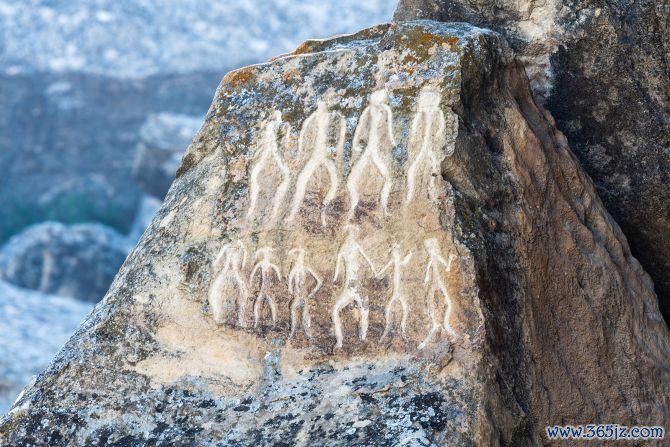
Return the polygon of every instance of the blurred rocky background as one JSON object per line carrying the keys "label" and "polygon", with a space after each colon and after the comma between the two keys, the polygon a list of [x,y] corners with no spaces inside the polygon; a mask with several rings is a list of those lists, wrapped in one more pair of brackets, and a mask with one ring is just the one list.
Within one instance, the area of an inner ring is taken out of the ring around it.
{"label": "blurred rocky background", "polygon": [[310,0],[299,2],[287,0],[208,1],[198,0],[0,0],[0,214],[0,414],[7,409],[26,382],[43,368],[83,318],[103,296],[120,265],[152,217],[171,182],[184,150],[201,124],[220,79],[229,70],[289,51],[306,38],[346,33],[389,20],[397,3],[391,0]]}

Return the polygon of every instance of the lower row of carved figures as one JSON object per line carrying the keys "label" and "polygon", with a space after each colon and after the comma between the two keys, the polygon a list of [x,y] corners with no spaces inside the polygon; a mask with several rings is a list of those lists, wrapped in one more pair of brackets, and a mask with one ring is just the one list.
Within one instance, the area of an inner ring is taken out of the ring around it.
{"label": "lower row of carved figures", "polygon": [[[388,215],[388,203],[392,185],[392,170],[385,162],[396,144],[393,132],[393,115],[388,103],[388,91],[380,90],[371,94],[369,106],[363,111],[353,137],[353,150],[360,154],[347,178],[346,186],[350,201],[349,220],[353,217],[359,202],[361,181],[376,170],[384,181],[379,195],[379,203],[384,215]],[[307,160],[296,174],[295,189],[286,221],[290,222],[296,217],[304,200],[308,183],[321,168],[325,169],[331,184],[323,202],[322,222],[325,226],[325,210],[336,195],[339,187],[339,176],[334,160],[342,155],[346,130],[346,118],[338,112],[329,110],[325,101],[319,101],[315,112],[308,117],[302,125],[298,141],[298,154],[307,154]],[[440,163],[443,157],[452,155],[453,147],[442,153],[446,134],[456,135],[458,121],[452,117],[448,121],[440,108],[441,94],[429,87],[423,89],[419,95],[417,112],[412,124],[408,150],[410,158],[407,179],[405,203],[410,203],[414,198],[416,191],[423,189],[434,192],[436,175],[440,172]],[[269,120],[264,123],[261,140],[257,147],[250,171],[248,217],[253,217],[261,190],[260,177],[270,172],[280,175],[280,184],[265,192],[273,195],[272,220],[276,219],[284,205],[284,199],[288,191],[292,175],[281,154],[288,149],[289,124],[282,121],[282,113],[274,110]],[[283,132],[284,138],[281,147],[277,140]],[[334,133],[334,143],[330,140]]]}
{"label": "lower row of carved figures", "polygon": [[[401,291],[402,269],[409,264],[413,256],[413,251],[403,257],[399,245],[394,246],[388,263],[378,271],[357,241],[355,227],[348,227],[348,234],[337,255],[335,275],[333,281],[337,281],[342,271],[344,278],[343,287],[332,309],[331,316],[336,342],[335,348],[341,348],[344,337],[342,330],[341,311],[348,306],[355,303],[359,311],[359,340],[366,340],[369,320],[368,298],[359,292],[361,270],[359,261],[365,261],[376,278],[392,271],[393,286],[391,295],[385,307],[385,326],[381,341],[389,335],[392,324],[394,306],[399,306],[402,313],[400,324],[400,335],[407,341],[406,329],[409,312],[409,303]],[[214,263],[216,276],[209,290],[208,299],[215,321],[220,324],[226,320],[226,300],[236,296],[237,317],[239,326],[246,327],[246,307],[250,293],[242,271],[246,264],[246,250],[240,241],[224,246]],[[432,322],[427,335],[417,349],[422,349],[442,331],[451,336],[457,335],[449,322],[452,310],[452,301],[442,277],[442,268],[449,272],[455,256],[450,254],[448,261],[442,256],[438,240],[432,238],[424,241],[424,247],[428,257],[425,276],[427,312]],[[306,250],[294,247],[289,253],[293,260],[292,267],[287,276],[291,321],[290,338],[294,337],[299,325],[307,338],[312,338],[309,303],[323,284],[318,274],[305,263]],[[248,279],[252,284],[258,275],[260,279],[259,291],[253,302],[254,326],[258,327],[262,309],[264,302],[269,307],[273,328],[276,324],[277,314],[276,303],[269,290],[275,276],[279,282],[283,278],[280,270],[271,260],[272,248],[266,247],[257,250],[255,256],[257,260]],[[445,305],[444,315],[440,319],[437,302],[440,297]],[[313,278],[314,286],[308,291],[308,276]]]}

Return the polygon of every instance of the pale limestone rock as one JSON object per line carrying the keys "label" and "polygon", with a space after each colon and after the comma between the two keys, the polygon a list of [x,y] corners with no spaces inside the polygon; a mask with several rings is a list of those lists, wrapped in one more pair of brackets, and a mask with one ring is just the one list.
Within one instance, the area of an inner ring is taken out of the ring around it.
{"label": "pale limestone rock", "polygon": [[120,272],[108,294],[51,366],[16,404],[19,409],[0,424],[0,441],[46,445],[130,444],[169,445],[413,446],[542,445],[544,425],[601,421],[643,425],[667,423],[670,337],[659,313],[649,279],[630,253],[624,237],[602,206],[552,121],[532,102],[524,72],[501,35],[467,25],[412,22],[323,41],[308,41],[293,53],[228,74],[221,83],[205,123],[191,145],[161,210]]}

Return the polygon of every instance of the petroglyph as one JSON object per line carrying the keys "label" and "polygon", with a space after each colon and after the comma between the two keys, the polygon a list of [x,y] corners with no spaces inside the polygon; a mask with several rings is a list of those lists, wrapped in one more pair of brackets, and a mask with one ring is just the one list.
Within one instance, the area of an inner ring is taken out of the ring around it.
{"label": "petroglyph", "polygon": [[[287,339],[294,339],[302,333],[309,343],[330,351],[329,336],[334,335],[336,351],[342,349],[346,332],[358,330],[353,336],[363,343],[372,332],[381,344],[390,338],[399,338],[421,350],[435,342],[442,331],[451,343],[457,334],[450,324],[453,305],[446,283],[445,269],[449,272],[455,256],[443,257],[440,250],[442,239],[425,236],[424,231],[439,224],[439,218],[422,201],[435,199],[441,159],[452,154],[458,123],[456,115],[447,108],[442,109],[442,94],[434,86],[423,87],[415,100],[416,109],[411,116],[406,108],[394,110],[391,105],[404,93],[391,94],[386,88],[378,88],[369,95],[369,102],[362,110],[355,129],[356,120],[330,108],[343,103],[333,99],[317,101],[315,110],[301,124],[285,122],[279,110],[262,119],[249,171],[246,219],[262,215],[273,223],[247,235],[244,244],[255,249],[253,268],[245,269],[247,252],[241,241],[222,247],[214,266],[214,279],[208,292],[210,308],[215,321],[220,324],[237,317],[236,325],[247,329],[252,312],[254,329],[265,324],[284,331]],[[313,205],[312,187],[320,190],[321,203],[307,213],[318,217],[323,228],[314,228],[311,221],[296,225],[296,217],[307,204]],[[354,220],[365,196],[374,198],[382,218]],[[391,193],[403,208],[401,222],[393,219],[390,209]],[[353,134],[350,160],[344,154],[347,121]],[[344,226],[326,227],[326,216],[332,212],[346,215],[335,219]],[[420,222],[413,221],[415,209],[407,204],[421,200]],[[290,143],[291,125],[301,127],[295,147]],[[360,243],[362,230],[370,241],[364,250]],[[333,283],[324,285],[324,275],[330,275],[334,265]],[[426,261],[416,259],[423,246],[427,255]],[[353,321],[342,321],[347,310],[352,311]],[[344,236],[335,256],[335,242],[343,232]],[[405,150],[396,143],[396,133],[406,144]],[[406,186],[399,166],[407,166]],[[383,282],[374,279],[388,277],[388,290],[384,290]],[[372,298],[380,300],[379,307],[368,305]],[[289,258],[280,264],[277,258],[281,255]],[[352,164],[347,176],[345,163]],[[378,272],[375,265],[385,265]],[[426,312],[421,311],[424,298]],[[248,313],[244,306],[254,308]]]}
{"label": "petroglyph", "polygon": [[361,154],[351,171],[348,178],[347,185],[350,201],[349,219],[353,218],[359,201],[359,183],[364,175],[370,173],[373,165],[384,180],[380,195],[380,205],[384,215],[388,215],[388,200],[392,185],[392,179],[390,171],[385,162],[385,158],[391,151],[396,144],[393,135],[393,117],[391,109],[388,104],[388,91],[380,90],[370,94],[370,105],[363,111],[354,135],[353,144],[353,150]]}
{"label": "petroglyph", "polygon": [[230,244],[224,245],[220,251],[213,265],[216,277],[211,286],[208,293],[208,300],[214,320],[219,324],[224,323],[228,314],[231,313],[232,307],[228,301],[235,296],[235,303],[238,316],[238,324],[242,327],[246,327],[245,313],[247,300],[249,296],[248,289],[241,273],[246,264],[246,257],[247,253],[242,243],[238,241]]}
{"label": "petroglyph", "polygon": [[[323,201],[323,207],[321,215],[322,223],[325,227],[325,213],[328,206],[335,197],[339,186],[339,173],[333,160],[342,154],[345,141],[346,123],[345,117],[338,112],[330,112],[325,101],[318,101],[317,110],[307,118],[303,124],[300,134],[298,151],[300,155],[307,152],[310,154],[297,179],[291,210],[286,220],[290,222],[294,220],[304,200],[308,183],[320,167],[325,169],[330,181],[330,187]],[[329,131],[335,125],[335,146],[329,146]]]}
{"label": "petroglyph", "polygon": [[[291,328],[289,338],[294,336],[300,321],[303,332],[309,338],[311,338],[311,323],[309,309],[309,301],[318,291],[321,288],[322,282],[319,276],[309,267],[305,265],[305,250],[301,249],[292,249],[288,254],[294,256],[293,266],[288,275],[288,290],[291,301],[290,307],[291,315]],[[316,284],[308,294],[308,283],[308,274],[312,277]],[[300,311],[302,311],[302,319],[299,318]]]}
{"label": "petroglyph", "polygon": [[[446,152],[441,152],[446,143],[447,124],[444,113],[440,108],[441,94],[429,87],[424,87],[419,94],[418,107],[412,123],[408,145],[408,151],[413,158],[407,173],[406,203],[411,202],[415,197],[417,190],[427,190],[431,198],[435,196],[435,178],[440,175],[440,166],[443,156],[449,156],[453,154],[453,148],[448,148]],[[450,117],[450,127],[449,132],[454,132],[454,123],[458,124],[454,117]]]}
{"label": "petroglyph", "polygon": [[333,281],[337,281],[340,271],[341,265],[344,264],[344,277],[343,290],[334,305],[332,312],[332,318],[336,340],[337,340],[335,348],[341,348],[343,340],[342,324],[340,316],[341,311],[350,304],[354,303],[358,306],[359,314],[359,338],[362,342],[366,339],[369,320],[369,309],[367,296],[363,295],[359,292],[360,282],[359,276],[360,270],[359,257],[362,257],[367,263],[373,275],[376,275],[375,267],[360,245],[357,241],[358,232],[358,228],[348,224],[345,228],[347,232],[347,236],[337,255],[335,276]]}
{"label": "petroglyph", "polygon": [[[424,340],[418,347],[419,350],[425,348],[439,332],[443,330],[450,336],[457,336],[456,332],[450,325],[450,319],[453,305],[446,286],[443,281],[441,267],[445,267],[448,273],[451,269],[451,265],[456,256],[450,255],[447,262],[441,254],[438,240],[433,238],[423,241],[429,258],[424,282],[427,286],[426,302],[427,308],[431,321],[431,328],[427,336]],[[442,297],[445,305],[444,317],[441,321],[438,315],[438,309],[435,295],[439,293]]]}
{"label": "petroglyph", "polygon": [[277,276],[277,280],[281,282],[282,276],[278,267],[271,262],[272,249],[268,247],[257,249],[255,256],[256,259],[260,258],[255,265],[251,273],[249,283],[253,284],[254,278],[258,272],[260,275],[260,284],[258,293],[254,303],[253,311],[254,315],[254,327],[258,327],[263,303],[267,302],[271,315],[273,328],[276,324],[277,312],[276,304],[269,290],[273,273]]}
{"label": "petroglyph", "polygon": [[395,245],[392,251],[392,259],[377,275],[382,276],[387,270],[393,267],[393,286],[391,298],[388,302],[385,308],[385,328],[381,340],[384,340],[388,335],[392,325],[393,307],[396,302],[401,307],[402,315],[400,323],[400,333],[403,339],[407,340],[406,330],[409,311],[409,305],[407,299],[401,291],[402,268],[408,264],[414,253],[410,252],[402,259],[399,245]]}
{"label": "petroglyph", "polygon": [[261,189],[261,185],[259,181],[259,176],[263,173],[267,174],[276,172],[280,176],[281,180],[274,193],[272,215],[272,219],[276,218],[288,189],[290,180],[290,172],[280,154],[280,148],[278,142],[279,135],[283,134],[283,139],[282,144],[284,151],[288,146],[288,139],[290,135],[290,126],[282,121],[282,116],[280,111],[274,111],[270,120],[266,122],[263,132],[261,141],[257,149],[252,168],[249,181],[250,195],[247,216],[250,217],[254,214]]}

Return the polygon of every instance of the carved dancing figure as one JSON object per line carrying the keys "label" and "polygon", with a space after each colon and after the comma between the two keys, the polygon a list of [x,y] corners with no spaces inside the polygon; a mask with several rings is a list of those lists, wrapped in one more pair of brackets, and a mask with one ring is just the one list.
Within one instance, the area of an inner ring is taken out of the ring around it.
{"label": "carved dancing figure", "polygon": [[288,146],[288,140],[290,133],[290,127],[287,123],[283,122],[281,112],[274,111],[271,118],[265,125],[262,136],[262,139],[255,156],[250,176],[250,199],[247,217],[251,217],[255,210],[260,191],[259,176],[264,172],[274,172],[273,164],[281,179],[280,183],[276,189],[273,201],[272,219],[276,218],[285,195],[288,189],[290,180],[290,172],[280,154],[280,149],[277,140],[280,131],[284,131],[284,139],[283,143],[284,151]]}
{"label": "carved dancing figure", "polygon": [[[452,336],[457,336],[456,332],[451,326],[449,322],[452,310],[452,302],[448,292],[447,288],[442,279],[442,267],[446,267],[446,272],[450,272],[452,261],[456,258],[452,253],[447,262],[441,254],[439,244],[437,239],[432,238],[424,241],[424,245],[429,256],[424,283],[429,284],[426,297],[428,313],[431,319],[432,325],[428,335],[425,339],[418,347],[419,350],[423,349],[439,331],[443,330]],[[435,301],[435,294],[439,292],[442,296],[446,307],[443,319],[440,321],[437,312],[437,307]]]}
{"label": "carved dancing figure", "polygon": [[337,349],[342,347],[343,338],[342,327],[340,312],[350,304],[355,303],[358,307],[360,312],[359,331],[359,337],[362,341],[366,339],[368,324],[368,317],[369,313],[367,297],[361,296],[357,289],[360,284],[359,275],[361,269],[359,267],[359,257],[362,257],[367,263],[374,276],[376,272],[373,264],[357,241],[358,228],[352,225],[348,225],[344,227],[347,231],[347,236],[337,255],[335,276],[333,281],[337,281],[342,263],[344,264],[344,279],[343,290],[334,305],[332,312],[332,319],[334,327],[335,336],[337,341],[335,348]]}
{"label": "carved dancing figure", "polygon": [[[414,158],[408,169],[406,204],[410,202],[415,196],[417,184],[425,184],[428,178],[429,194],[435,194],[435,177],[440,174],[441,150],[446,143],[445,132],[447,125],[444,114],[440,108],[441,96],[438,92],[429,87],[424,87],[419,95],[418,108],[413,121],[408,145],[410,153]],[[451,125],[450,133],[454,131],[453,126],[454,121],[452,118]],[[453,154],[453,150],[444,155],[449,156]],[[459,125],[456,119],[455,126]]]}
{"label": "carved dancing figure", "polygon": [[396,144],[394,139],[392,126],[393,122],[392,111],[388,104],[388,92],[384,89],[372,93],[370,97],[370,104],[363,112],[355,132],[353,142],[353,151],[362,153],[352,169],[347,181],[347,188],[350,199],[349,219],[353,218],[359,201],[359,184],[364,175],[370,170],[372,164],[383,178],[383,184],[380,196],[380,205],[384,215],[388,215],[388,200],[392,185],[391,173],[384,160],[384,155],[390,152]]}
{"label": "carved dancing figure", "polygon": [[[309,267],[305,265],[305,250],[297,248],[289,251],[289,255],[295,255],[294,263],[292,268],[288,275],[288,291],[291,298],[291,328],[289,338],[292,338],[295,334],[298,324],[300,309],[302,309],[302,317],[301,322],[302,330],[308,338],[311,338],[311,324],[308,301],[317,293],[321,286],[322,282],[318,275]],[[308,274],[312,276],[316,283],[315,287],[308,293],[307,290],[307,280]]]}
{"label": "carved dancing figure", "polygon": [[242,327],[246,327],[246,303],[249,295],[247,286],[242,276],[242,271],[246,264],[246,257],[247,253],[241,241],[224,245],[220,251],[213,265],[214,271],[218,273],[208,292],[208,300],[215,321],[219,324],[225,322],[226,312],[226,303],[229,297],[237,296],[236,300],[238,316],[238,324]]}
{"label": "carved dancing figure", "polygon": [[258,327],[263,302],[267,301],[270,310],[273,327],[276,325],[276,317],[277,311],[275,302],[269,292],[269,287],[271,282],[271,278],[273,271],[280,282],[282,278],[278,267],[271,263],[270,257],[272,253],[272,249],[268,247],[257,249],[255,256],[256,259],[261,258],[255,265],[250,276],[249,282],[252,283],[257,272],[260,273],[260,285],[258,294],[255,300],[253,309],[254,317],[254,327]]}
{"label": "carved dancing figure", "polygon": [[392,295],[385,308],[385,328],[381,338],[382,341],[387,337],[391,327],[391,322],[393,306],[396,302],[401,306],[402,312],[402,316],[400,326],[401,337],[407,341],[406,331],[406,327],[409,309],[409,305],[405,297],[401,292],[401,278],[402,268],[408,264],[414,253],[410,252],[403,258],[401,257],[400,246],[396,244],[392,250],[392,258],[386,266],[380,270],[377,276],[381,276],[389,269],[393,266],[393,286]]}
{"label": "carved dancing figure", "polygon": [[[294,219],[299,211],[304,199],[309,181],[315,174],[319,168],[324,168],[329,176],[330,186],[323,203],[323,209],[321,215],[322,223],[325,227],[325,211],[331,201],[335,198],[339,184],[337,168],[333,160],[339,156],[343,151],[346,128],[346,120],[339,112],[330,112],[326,102],[318,101],[316,111],[305,120],[302,127],[298,144],[298,152],[302,155],[304,151],[309,151],[310,156],[299,175],[296,183],[295,192],[290,212],[286,220],[290,222]],[[336,137],[335,147],[329,147],[329,130],[336,121],[340,121]]]}

